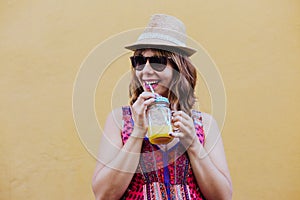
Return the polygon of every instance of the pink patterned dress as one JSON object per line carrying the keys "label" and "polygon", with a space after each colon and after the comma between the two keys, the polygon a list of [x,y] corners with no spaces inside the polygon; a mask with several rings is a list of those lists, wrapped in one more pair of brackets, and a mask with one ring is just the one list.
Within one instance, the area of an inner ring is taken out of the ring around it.
{"label": "pink patterned dress", "polygon": [[[146,137],[143,142],[139,164],[129,186],[121,199],[132,200],[191,200],[199,200],[204,199],[193,173],[190,163],[188,155],[179,141],[177,144],[170,149],[166,151],[161,150],[158,145],[151,144]],[[122,142],[125,143],[129,137],[133,129],[133,122],[130,107],[122,107],[123,113]],[[203,144],[205,137],[203,129],[201,113],[197,111],[193,111],[192,114],[197,135],[201,143]]]}

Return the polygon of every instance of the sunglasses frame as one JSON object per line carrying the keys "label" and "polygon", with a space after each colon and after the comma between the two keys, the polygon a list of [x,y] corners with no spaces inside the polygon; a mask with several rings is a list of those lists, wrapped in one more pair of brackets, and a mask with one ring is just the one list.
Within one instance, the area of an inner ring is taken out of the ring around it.
{"label": "sunglasses frame", "polygon": [[[136,55],[138,56],[132,56],[130,57],[131,63],[133,68],[138,71],[142,71],[144,68],[148,60],[149,60],[150,66],[151,66],[153,70],[160,72],[161,72],[166,68],[168,60],[172,59],[170,58],[172,57],[164,56],[155,56],[145,57],[141,55]],[[142,64],[137,64],[136,58],[140,58],[142,62]]]}

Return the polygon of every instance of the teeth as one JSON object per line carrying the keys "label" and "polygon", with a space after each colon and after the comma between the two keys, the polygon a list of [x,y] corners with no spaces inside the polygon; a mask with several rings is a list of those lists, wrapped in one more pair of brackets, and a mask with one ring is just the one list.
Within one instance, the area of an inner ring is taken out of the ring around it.
{"label": "teeth", "polygon": [[158,81],[146,81],[146,84],[150,85],[158,83]]}

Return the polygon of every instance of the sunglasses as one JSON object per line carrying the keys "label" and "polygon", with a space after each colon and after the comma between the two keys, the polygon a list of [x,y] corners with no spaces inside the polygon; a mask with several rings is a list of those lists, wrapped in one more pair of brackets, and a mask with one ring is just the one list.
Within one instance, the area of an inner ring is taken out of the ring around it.
{"label": "sunglasses", "polygon": [[140,55],[138,56],[132,56],[130,57],[131,63],[134,69],[138,71],[142,71],[144,69],[145,65],[149,59],[150,66],[154,69],[154,70],[159,72],[163,71],[166,67],[168,59],[170,59],[170,57],[163,56],[159,56],[145,57]]}

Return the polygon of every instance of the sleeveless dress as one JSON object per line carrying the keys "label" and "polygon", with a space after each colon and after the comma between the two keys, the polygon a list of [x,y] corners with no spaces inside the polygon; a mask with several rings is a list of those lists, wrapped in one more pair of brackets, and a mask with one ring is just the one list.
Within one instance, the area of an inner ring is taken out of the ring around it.
{"label": "sleeveless dress", "polygon": [[[142,146],[139,164],[129,186],[121,199],[132,200],[191,200],[200,200],[204,198],[194,176],[190,163],[188,155],[183,146],[180,142],[177,143],[165,152],[156,145],[150,143],[148,139],[145,136]],[[123,114],[122,137],[123,145],[127,141],[133,129],[133,122],[130,107],[128,106],[122,108]],[[205,137],[202,122],[201,112],[193,110],[192,115],[197,136],[203,145]]]}

